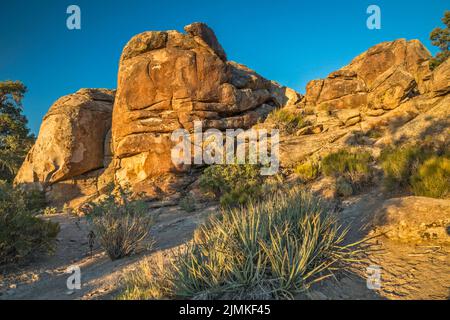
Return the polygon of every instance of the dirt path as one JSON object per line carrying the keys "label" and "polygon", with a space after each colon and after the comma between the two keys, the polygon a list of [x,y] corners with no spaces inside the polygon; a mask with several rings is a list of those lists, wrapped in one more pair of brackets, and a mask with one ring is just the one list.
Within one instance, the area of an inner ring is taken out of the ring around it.
{"label": "dirt path", "polygon": [[[157,224],[152,228],[151,235],[156,242],[151,250],[142,253],[119,261],[111,261],[99,247],[95,246],[91,259],[88,240],[89,227],[84,219],[80,220],[75,217],[61,214],[53,216],[49,219],[60,223],[61,231],[58,237],[57,249],[54,255],[40,260],[28,265],[23,266],[18,270],[10,270],[4,275],[0,277],[0,299],[70,300],[75,299],[112,299],[117,292],[122,275],[128,270],[133,269],[143,257],[159,252],[173,248],[189,240],[196,228],[208,214],[215,211],[217,207],[209,207],[190,215],[176,207],[168,207],[155,210],[159,215]],[[67,280],[70,275],[66,269],[73,265],[79,266],[81,271],[81,278],[82,286],[81,290],[68,291],[67,286]]]}
{"label": "dirt path", "polygon": [[[313,299],[431,299],[446,300],[450,298],[450,246],[428,244],[420,245],[414,245],[395,242],[381,236],[369,241],[373,250],[367,252],[367,256],[363,261],[363,266],[358,268],[359,272],[355,274],[341,276],[336,279],[330,279],[314,287],[310,294]],[[387,197],[378,190],[374,190],[369,193],[349,199],[342,204],[343,209],[340,215],[346,225],[351,225],[348,240],[352,242],[368,237],[368,226],[375,210],[382,206]],[[368,289],[367,280],[374,270],[379,270],[379,280],[374,283],[381,285],[372,289]]]}

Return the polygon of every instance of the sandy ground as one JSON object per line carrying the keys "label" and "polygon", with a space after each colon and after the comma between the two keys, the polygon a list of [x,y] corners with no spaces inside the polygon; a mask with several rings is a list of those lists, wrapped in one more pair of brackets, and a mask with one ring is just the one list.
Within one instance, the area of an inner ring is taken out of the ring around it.
{"label": "sandy ground", "polygon": [[[89,251],[88,240],[89,228],[84,220],[62,214],[53,216],[49,219],[60,223],[61,229],[58,239],[58,247],[54,255],[17,268],[4,271],[0,278],[0,299],[113,299],[121,288],[121,279],[126,272],[135,268],[141,259],[167,253],[171,250],[191,239],[193,232],[210,213],[217,211],[217,207],[211,206],[190,214],[176,207],[167,207],[156,209],[154,213],[159,213],[158,222],[150,233],[156,242],[152,249],[122,260],[112,262],[99,247],[95,246],[92,258]],[[439,246],[411,246],[391,242],[381,236],[370,241],[374,249],[368,254],[363,267],[357,272],[349,274],[339,274],[312,287],[308,293],[297,298],[302,299],[450,299],[450,248]],[[358,241],[367,235],[366,224],[370,220],[371,214],[386,199],[379,191],[375,190],[370,193],[352,198],[340,204],[341,210],[339,214],[345,224],[350,225],[349,241]],[[82,286],[81,290],[68,291],[66,283],[68,278],[67,268],[72,265],[80,266]],[[379,268],[379,288],[367,289],[368,266]]]}

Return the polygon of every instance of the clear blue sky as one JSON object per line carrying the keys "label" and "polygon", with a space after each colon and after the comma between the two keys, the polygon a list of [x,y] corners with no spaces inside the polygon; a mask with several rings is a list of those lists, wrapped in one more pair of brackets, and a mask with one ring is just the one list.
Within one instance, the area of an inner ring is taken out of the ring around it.
{"label": "clear blue sky", "polygon": [[[0,9],[0,80],[22,80],[29,90],[24,101],[25,112],[29,119],[31,129],[37,134],[42,118],[50,106],[57,98],[85,87],[98,87],[115,88],[119,58],[123,47],[134,34],[149,30],[182,30],[183,26],[195,21],[204,21],[214,29],[230,60],[234,60],[247,65],[266,77],[303,92],[306,84],[311,79],[320,78],[350,62],[353,57],[377,43],[400,38],[419,39],[435,54],[428,39],[430,31],[441,23],[443,12],[450,7],[447,0],[342,0],[336,1],[270,0],[194,0],[184,1],[128,0],[124,1],[112,0],[16,0],[2,2]],[[70,32],[66,27],[66,8],[72,4],[80,5],[82,13],[82,30]],[[371,4],[380,5],[382,14],[382,30],[369,30],[366,26],[366,9]]]}

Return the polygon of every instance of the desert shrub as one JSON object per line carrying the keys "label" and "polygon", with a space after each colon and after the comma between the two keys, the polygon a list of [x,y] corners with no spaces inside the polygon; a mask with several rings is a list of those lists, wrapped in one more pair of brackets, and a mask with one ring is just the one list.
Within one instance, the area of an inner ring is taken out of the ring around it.
{"label": "desert shrub", "polygon": [[384,173],[384,183],[388,190],[392,190],[398,188],[410,188],[410,179],[414,172],[416,172],[421,163],[431,156],[432,152],[426,148],[418,146],[405,145],[407,146],[393,147],[389,147],[382,151],[380,158],[380,164]]}
{"label": "desert shrub", "polygon": [[139,247],[147,237],[151,227],[154,223],[154,217],[149,214],[147,204],[143,201],[138,199],[134,199],[131,191],[127,188],[118,187],[115,192],[96,203],[91,203],[89,207],[85,212],[87,219],[91,223],[94,232],[100,244],[106,251],[111,260],[116,260],[134,254]]}
{"label": "desert shrub", "polygon": [[350,183],[353,189],[360,189],[365,183],[369,182],[373,174],[371,166],[372,157],[369,152],[361,151],[351,152],[347,150],[343,149],[334,153],[328,154],[322,161],[322,170],[325,175],[343,179]]}
{"label": "desert shrub", "polygon": [[440,156],[433,156],[420,165],[415,173],[411,177],[410,182],[414,194],[418,196],[424,196],[438,198],[446,198],[450,196],[450,157]]}
{"label": "desert shrub", "polygon": [[185,211],[189,213],[195,211],[196,207],[195,204],[195,200],[193,196],[188,194],[189,195],[187,195],[181,199],[179,204],[181,208]]}
{"label": "desert shrub", "polygon": [[300,129],[308,125],[308,124],[304,119],[303,115],[299,113],[296,113],[290,110],[282,109],[278,109],[270,113],[268,117],[268,121],[273,123],[276,129],[280,130],[282,132],[287,134],[291,134]]}
{"label": "desert shrub", "polygon": [[[149,278],[129,282],[125,294],[121,297],[143,297],[150,299],[168,298],[221,299],[249,299],[292,298],[297,294],[307,289],[310,285],[332,275],[331,271],[345,270],[348,266],[348,261],[356,259],[356,244],[343,245],[346,230],[341,228],[334,215],[326,209],[318,199],[308,193],[296,189],[285,193],[276,193],[264,201],[254,202],[245,207],[224,210],[221,214],[212,217],[196,232],[193,242],[184,250],[175,254],[169,265],[159,271],[147,272]],[[137,270],[134,274],[136,279],[142,275],[142,270]]]}
{"label": "desert shrub", "polygon": [[59,232],[59,225],[52,222],[43,220],[35,216],[33,211],[27,206],[27,202],[22,196],[22,191],[14,188],[9,184],[0,181],[0,265],[14,263],[41,254],[45,254],[52,253],[55,247],[55,243],[56,237]]}
{"label": "desert shrub", "polygon": [[32,189],[20,186],[15,188],[15,193],[17,197],[21,199],[28,210],[36,214],[41,212],[47,207],[47,202],[45,196],[45,192],[37,189]]}
{"label": "desert shrub", "polygon": [[261,195],[263,179],[260,173],[260,168],[258,165],[246,164],[225,164],[223,165],[213,165],[205,169],[200,179],[200,187],[203,192],[212,193],[220,202],[224,206],[237,206],[242,205]]}
{"label": "desert shrub", "polygon": [[321,165],[319,161],[309,160],[307,161],[299,164],[294,168],[294,172],[302,181],[306,182],[311,181],[315,179],[320,175],[321,169]]}

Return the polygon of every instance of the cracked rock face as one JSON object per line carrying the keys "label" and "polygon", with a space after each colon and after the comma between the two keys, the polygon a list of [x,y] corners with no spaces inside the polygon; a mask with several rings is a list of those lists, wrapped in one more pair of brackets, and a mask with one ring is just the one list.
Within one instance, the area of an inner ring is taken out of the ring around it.
{"label": "cracked rock face", "polygon": [[347,66],[332,73],[325,79],[311,81],[308,85],[305,101],[306,105],[313,105],[326,110],[350,109],[389,110],[396,108],[402,101],[415,95],[427,93],[429,89],[431,74],[429,67],[429,60],[431,56],[427,49],[417,40],[408,41],[401,39],[391,42],[387,42],[376,45],[357,57]]}
{"label": "cracked rock face", "polygon": [[[280,106],[299,98],[286,94],[287,89],[263,78],[251,70],[239,64],[227,61],[225,52],[219,43],[213,31],[203,23],[195,23],[185,27],[186,34],[175,31],[159,32],[145,32],[132,38],[123,50],[119,70],[117,92],[113,115],[112,125],[116,178],[119,184],[145,185],[151,189],[157,183],[152,179],[181,172],[187,168],[175,168],[171,160],[171,149],[174,145],[170,140],[171,133],[177,129],[185,129],[192,132],[194,121],[202,121],[204,130],[211,128],[221,130],[242,128],[247,129],[266,117],[275,107]],[[167,186],[158,185],[163,191],[167,191]]]}

